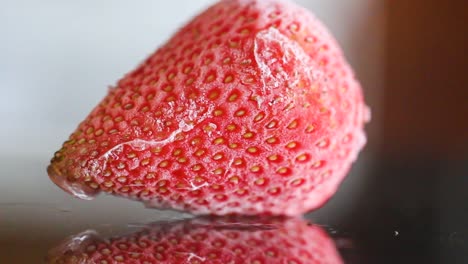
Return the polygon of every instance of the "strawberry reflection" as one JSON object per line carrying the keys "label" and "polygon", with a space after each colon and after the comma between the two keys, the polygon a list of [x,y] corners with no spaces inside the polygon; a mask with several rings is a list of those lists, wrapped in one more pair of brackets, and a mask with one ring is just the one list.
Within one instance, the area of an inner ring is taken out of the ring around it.
{"label": "strawberry reflection", "polygon": [[98,264],[123,263],[140,264],[165,263],[178,264],[176,263],[199,264],[205,263],[222,264],[323,264],[334,264],[343,263],[336,249],[332,239],[320,228],[300,218],[269,218],[223,217],[219,218],[205,217],[167,222],[159,222],[146,225],[135,233],[105,239],[94,231],[87,231],[69,238],[60,245],[50,251],[47,258],[49,263]]}

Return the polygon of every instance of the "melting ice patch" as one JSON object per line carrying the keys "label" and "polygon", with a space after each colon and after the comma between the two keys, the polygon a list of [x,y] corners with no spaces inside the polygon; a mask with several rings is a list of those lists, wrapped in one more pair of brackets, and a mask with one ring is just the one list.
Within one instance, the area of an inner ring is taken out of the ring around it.
{"label": "melting ice patch", "polygon": [[325,79],[325,74],[320,68],[309,56],[300,45],[283,34],[275,28],[271,27],[257,33],[254,43],[254,56],[260,72],[262,87],[260,96],[268,96],[274,90],[282,87],[286,87],[286,94],[284,94],[282,100],[288,98],[293,99],[300,94],[292,91],[295,88],[302,82],[307,82],[310,86],[314,81]]}

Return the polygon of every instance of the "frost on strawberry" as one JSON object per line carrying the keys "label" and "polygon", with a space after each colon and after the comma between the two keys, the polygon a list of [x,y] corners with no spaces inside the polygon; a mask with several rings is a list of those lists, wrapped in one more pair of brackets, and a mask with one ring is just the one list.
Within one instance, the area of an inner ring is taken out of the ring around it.
{"label": "frost on strawberry", "polygon": [[365,142],[363,127],[368,115],[360,87],[336,43],[323,26],[307,11],[287,1],[271,0],[224,0],[214,5],[191,21],[133,71],[121,79],[56,153],[48,169],[50,178],[63,189],[80,198],[90,199],[101,191],[141,201],[151,207],[185,210],[197,214],[277,214],[296,215],[319,207],[334,194]]}
{"label": "frost on strawberry", "polygon": [[67,239],[60,245],[50,250],[47,259],[49,264],[76,263],[84,264],[105,263],[142,263],[180,264],[184,263],[225,264],[243,264],[247,263],[268,264],[284,263],[293,264],[343,264],[333,242],[321,228],[314,225],[310,225],[302,219],[274,219],[212,218],[196,218],[189,220],[150,224],[131,234],[109,238],[102,237],[95,231],[86,231]]}

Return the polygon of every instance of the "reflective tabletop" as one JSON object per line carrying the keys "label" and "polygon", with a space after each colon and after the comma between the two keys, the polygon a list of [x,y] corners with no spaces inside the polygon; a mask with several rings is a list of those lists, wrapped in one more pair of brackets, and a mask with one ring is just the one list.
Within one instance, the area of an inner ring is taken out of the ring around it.
{"label": "reflective tabletop", "polygon": [[[379,169],[368,172],[368,176],[360,175],[360,166],[370,167],[365,161],[351,172],[350,179],[379,177],[379,185],[368,187],[374,191],[350,192],[355,186],[346,180],[337,194],[328,204],[319,210],[297,218],[236,217],[226,218],[197,217],[179,212],[148,209],[138,202],[110,196],[100,196],[92,201],[83,201],[72,197],[62,191],[48,179],[45,170],[48,160],[34,155],[13,156],[1,158],[2,178],[0,197],[0,263],[332,263],[468,263],[467,207],[462,205],[465,200],[463,170],[454,170],[449,174],[459,182],[450,182],[452,196],[436,195],[431,207],[422,207],[425,191],[417,188],[418,177],[431,177],[426,171],[434,171],[425,164],[423,172],[393,165],[379,165]],[[405,171],[413,175],[415,187],[410,180],[406,189],[398,186],[399,178],[406,179]],[[395,196],[388,200],[381,199],[394,192]],[[394,182],[390,181],[389,175],[393,175]]]}

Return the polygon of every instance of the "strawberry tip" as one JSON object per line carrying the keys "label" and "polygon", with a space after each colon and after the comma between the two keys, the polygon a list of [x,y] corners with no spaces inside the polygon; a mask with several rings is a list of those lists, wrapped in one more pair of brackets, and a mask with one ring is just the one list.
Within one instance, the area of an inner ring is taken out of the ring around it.
{"label": "strawberry tip", "polygon": [[58,186],[63,190],[68,193],[80,199],[87,200],[91,200],[99,194],[99,190],[92,189],[92,188],[85,185],[77,181],[73,182],[68,179],[52,164],[48,166],[47,171],[50,179]]}

